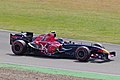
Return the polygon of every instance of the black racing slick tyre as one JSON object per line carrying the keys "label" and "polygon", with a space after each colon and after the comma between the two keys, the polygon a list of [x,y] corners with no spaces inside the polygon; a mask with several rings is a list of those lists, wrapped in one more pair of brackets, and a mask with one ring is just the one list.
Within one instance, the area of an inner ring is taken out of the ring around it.
{"label": "black racing slick tyre", "polygon": [[87,47],[83,46],[77,48],[75,53],[77,54],[75,55],[77,59],[78,60],[82,62],[84,62],[88,61],[88,60],[90,57],[90,51]]}
{"label": "black racing slick tyre", "polygon": [[12,50],[15,55],[23,55],[27,50],[26,42],[22,40],[16,40],[18,41],[14,41],[12,44]]}

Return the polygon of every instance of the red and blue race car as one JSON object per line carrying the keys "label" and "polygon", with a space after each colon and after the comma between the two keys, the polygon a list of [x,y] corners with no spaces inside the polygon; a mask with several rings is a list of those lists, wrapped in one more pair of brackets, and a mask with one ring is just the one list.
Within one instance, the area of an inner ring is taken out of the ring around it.
{"label": "red and blue race car", "polygon": [[20,33],[14,34],[10,34],[10,43],[13,53],[16,55],[32,54],[36,54],[48,56],[55,57],[66,57],[75,58],[79,60],[80,61],[87,61],[91,58],[98,59],[106,60],[110,60],[109,57],[117,55],[116,54],[115,52],[110,52],[104,48],[102,44],[98,43],[90,45],[79,44],[75,44],[75,43],[70,41],[68,42],[67,42],[60,38],[56,38],[56,33],[54,32],[49,33],[45,34],[37,35],[39,36],[34,36],[32,32],[22,32]]}

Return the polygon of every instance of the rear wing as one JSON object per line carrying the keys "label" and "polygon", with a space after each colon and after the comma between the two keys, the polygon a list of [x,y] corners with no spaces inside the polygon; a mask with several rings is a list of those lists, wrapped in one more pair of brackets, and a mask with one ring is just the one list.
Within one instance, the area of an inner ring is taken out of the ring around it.
{"label": "rear wing", "polygon": [[10,34],[10,46],[13,42],[13,34]]}
{"label": "rear wing", "polygon": [[33,33],[31,32],[23,32],[15,34],[10,34],[10,45],[12,45],[12,43],[16,40],[17,40],[21,39],[27,41],[25,40],[29,40],[32,39],[33,35]]}
{"label": "rear wing", "polygon": [[33,35],[33,32],[22,32],[20,33],[25,33],[26,35],[26,37],[31,37],[32,39]]}

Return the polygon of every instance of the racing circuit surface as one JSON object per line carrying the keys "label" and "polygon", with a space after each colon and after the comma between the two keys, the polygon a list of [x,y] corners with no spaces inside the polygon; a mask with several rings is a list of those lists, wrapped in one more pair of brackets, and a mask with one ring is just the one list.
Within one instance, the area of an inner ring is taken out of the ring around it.
{"label": "racing circuit surface", "polygon": [[[12,53],[9,43],[9,33],[13,33],[15,32],[4,31],[0,31],[0,63],[5,63],[18,64],[34,66],[47,67],[52,68],[56,68],[68,70],[79,71],[79,72],[82,71],[92,72],[103,73],[107,74],[120,75],[120,45],[110,44],[104,43],[102,44],[106,47],[105,48],[111,51],[112,49],[112,51],[116,51],[117,55],[117,56],[111,59],[113,60],[109,62],[105,62],[98,60],[94,60],[96,61],[91,60],[88,62],[78,62],[78,61],[74,59],[70,59],[52,58],[41,57],[31,56],[17,56]],[[90,46],[91,42],[85,41],[75,40],[71,40],[81,44],[82,41],[83,43],[84,44],[89,44]],[[70,40],[69,38],[68,40]]]}

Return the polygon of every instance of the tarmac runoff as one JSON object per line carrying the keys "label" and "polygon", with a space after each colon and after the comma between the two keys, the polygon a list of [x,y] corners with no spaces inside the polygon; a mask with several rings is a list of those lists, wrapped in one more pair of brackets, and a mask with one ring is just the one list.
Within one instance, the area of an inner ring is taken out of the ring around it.
{"label": "tarmac runoff", "polygon": [[[119,51],[120,45],[105,43],[103,44],[107,47],[105,48],[111,49],[109,50],[115,49],[116,52],[117,50],[117,56],[113,59],[115,60],[107,63],[79,63],[71,60],[59,59],[60,60],[47,59],[41,58],[29,57],[21,56],[23,57],[16,56],[18,57],[12,56],[12,55],[11,51],[9,47],[9,33],[17,33],[14,31],[9,31],[5,30],[1,31],[0,29],[1,40],[0,45],[1,43],[0,50],[0,64],[1,62],[0,67],[10,67],[19,69],[30,70],[40,72],[54,74],[58,74],[71,76],[80,77],[93,78],[97,79],[110,80],[120,80],[120,67],[119,69],[120,61],[120,49]],[[88,44],[92,42],[84,41],[83,41],[81,42],[86,43]],[[43,61],[44,63],[44,64],[39,62],[39,61]],[[60,66],[64,63],[66,64],[64,66]],[[78,40],[76,41],[75,39],[75,41],[79,43],[80,41]],[[73,39],[68,39],[73,41],[74,41]],[[32,61],[31,63],[27,63],[30,61]],[[54,62],[50,64],[49,64],[50,62]],[[81,67],[76,67],[76,66],[80,66]],[[24,68],[22,67],[20,66],[24,66]],[[9,63],[9,64],[7,63],[8,61]],[[57,64],[57,65],[54,64],[58,63]],[[35,61],[37,60],[38,62]],[[30,64],[30,68],[29,66]],[[25,60],[27,61],[24,61]],[[17,66],[19,67],[16,67]],[[37,67],[34,67],[35,66]],[[95,69],[97,70],[94,70]]]}

